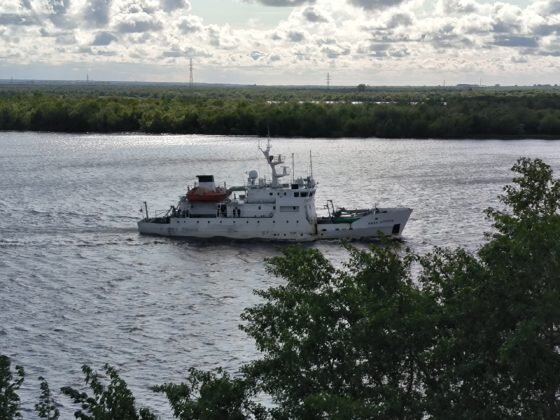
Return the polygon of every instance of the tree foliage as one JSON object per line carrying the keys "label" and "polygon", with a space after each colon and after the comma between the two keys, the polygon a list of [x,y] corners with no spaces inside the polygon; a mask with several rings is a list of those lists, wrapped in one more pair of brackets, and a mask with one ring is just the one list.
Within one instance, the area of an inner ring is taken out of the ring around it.
{"label": "tree foliage", "polygon": [[350,260],[342,270],[335,269],[318,250],[305,250],[296,247],[285,250],[283,255],[269,260],[269,272],[287,280],[287,284],[258,293],[266,302],[245,311],[243,317],[248,323],[244,330],[255,339],[258,348],[266,356],[247,367],[247,375],[256,378],[264,391],[274,396],[282,418],[310,418],[320,413],[327,418],[415,418],[422,400],[422,350],[431,340],[429,329],[420,315],[424,310],[425,301],[414,287],[410,273],[411,255],[400,258],[391,246],[362,251],[350,248]]}
{"label": "tree foliage", "polygon": [[15,375],[11,369],[11,362],[10,358],[4,355],[0,355],[0,420],[10,420],[19,418],[23,418],[20,411],[20,398],[18,394],[18,390],[24,381],[25,373],[23,367],[16,365],[15,368]]}
{"label": "tree foliage", "polygon": [[557,90],[545,91],[536,90],[500,91],[482,90],[475,91],[410,88],[382,90],[362,85],[355,88],[323,90],[317,89],[263,88],[220,88],[189,90],[158,87],[144,87],[100,85],[70,88],[66,87],[0,88],[0,130],[22,131],[95,132],[132,132],[236,135],[266,135],[269,130],[273,136],[292,137],[328,137],[446,138],[529,137],[560,138],[560,95]]}
{"label": "tree foliage", "polygon": [[254,389],[244,378],[233,378],[219,368],[216,372],[206,372],[190,368],[187,382],[179,384],[166,384],[154,387],[153,391],[163,393],[167,396],[176,418],[183,420],[240,420],[249,418],[262,419],[266,418],[266,410],[259,404],[253,401]]}
{"label": "tree foliage", "polygon": [[60,413],[58,409],[57,404],[51,392],[47,381],[43,377],[39,377],[40,382],[40,390],[41,392],[39,402],[35,406],[35,410],[38,414],[39,418],[47,420],[55,420],[59,419]]}
{"label": "tree foliage", "polygon": [[82,407],[74,413],[75,417],[82,420],[112,420],[116,419],[125,420],[155,420],[156,416],[151,413],[148,409],[144,408],[137,410],[135,403],[135,399],[132,393],[128,388],[126,382],[122,379],[114,368],[106,364],[103,369],[109,380],[109,384],[105,386],[101,376],[86,365],[82,366],[82,370],[85,376],[85,382],[91,389],[94,395],[90,396],[85,392],[81,392],[70,387],[63,387],[61,390],[63,394],[71,398],[74,403]]}

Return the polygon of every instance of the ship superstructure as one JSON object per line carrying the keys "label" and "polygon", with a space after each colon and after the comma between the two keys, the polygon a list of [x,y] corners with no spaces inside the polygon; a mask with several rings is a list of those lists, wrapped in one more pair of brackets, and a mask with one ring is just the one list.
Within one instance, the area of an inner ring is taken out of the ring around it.
{"label": "ship superstructure", "polygon": [[321,217],[317,215],[315,205],[316,184],[311,173],[308,177],[294,178],[288,183],[282,182],[290,173],[281,155],[274,156],[270,153],[272,147],[269,140],[265,148],[260,148],[272,174],[271,180],[260,178],[256,170],[249,171],[246,185],[228,188],[216,186],[212,175],[199,175],[197,185],[180,198],[176,206],[172,206],[163,216],[149,218],[145,203],[146,217],[138,222],[139,233],[177,237],[250,239],[276,241],[290,241],[299,242],[323,239],[371,239],[382,235],[400,237],[412,211],[408,208],[375,208],[349,210],[335,208],[331,200],[327,205],[328,215]]}

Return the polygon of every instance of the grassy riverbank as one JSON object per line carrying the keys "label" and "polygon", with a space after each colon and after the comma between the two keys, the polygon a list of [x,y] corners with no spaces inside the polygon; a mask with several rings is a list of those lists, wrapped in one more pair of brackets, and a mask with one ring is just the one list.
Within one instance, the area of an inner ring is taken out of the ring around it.
{"label": "grassy riverbank", "polygon": [[0,88],[0,131],[17,131],[98,132],[130,132],[237,135],[266,135],[269,127],[272,136],[293,137],[374,137],[399,138],[560,138],[560,89],[498,88],[342,88],[323,89],[317,88],[259,87],[196,87],[191,89],[183,85],[161,85],[105,84],[95,83],[79,85],[3,84]]}

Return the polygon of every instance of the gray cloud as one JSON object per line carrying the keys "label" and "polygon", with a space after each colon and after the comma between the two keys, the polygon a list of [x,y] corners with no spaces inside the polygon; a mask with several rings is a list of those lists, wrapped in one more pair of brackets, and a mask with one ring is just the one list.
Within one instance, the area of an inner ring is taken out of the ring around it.
{"label": "gray cloud", "polygon": [[75,36],[71,33],[67,33],[69,34],[64,34],[58,35],[55,39],[55,43],[59,45],[72,45],[77,43]]}
{"label": "gray cloud", "polygon": [[297,6],[305,4],[314,4],[317,0],[245,0],[245,2],[258,3],[262,4],[266,6],[279,7],[290,7]]}
{"label": "gray cloud", "polygon": [[387,24],[387,28],[392,29],[401,26],[408,26],[412,25],[413,21],[410,15],[403,13],[397,13],[391,17]]}
{"label": "gray cloud", "polygon": [[53,12],[53,14],[59,15],[61,14],[65,14],[70,5],[70,0],[47,0],[46,2],[50,7]]}
{"label": "gray cloud", "polygon": [[33,25],[38,23],[34,17],[16,14],[5,13],[7,14],[0,14],[0,25],[15,25],[19,26],[28,25]]}
{"label": "gray cloud", "polygon": [[94,55],[103,56],[110,56],[108,57],[116,56],[116,52],[112,51],[98,50],[94,52],[96,54]]}
{"label": "gray cloud", "polygon": [[340,48],[324,47],[323,49],[322,47],[322,52],[330,59],[335,59],[341,56],[349,55],[350,53],[350,49],[348,48]]}
{"label": "gray cloud", "polygon": [[457,34],[454,30],[454,25],[449,23],[433,32],[422,35],[422,39],[430,42],[436,48],[444,49],[449,48],[458,48],[473,47],[473,41],[461,34]]}
{"label": "gray cloud", "polygon": [[230,33],[223,34],[218,27],[214,26],[206,27],[206,31],[208,35],[208,41],[212,46],[223,49],[234,49],[239,45],[239,41],[236,37],[232,37]]}
{"label": "gray cloud", "polygon": [[549,0],[548,3],[544,4],[543,6],[543,10],[542,10],[544,14],[560,14],[560,1],[558,0]]}
{"label": "gray cloud", "polygon": [[315,23],[320,22],[327,22],[327,19],[320,14],[314,7],[307,7],[303,12],[303,16],[305,17],[307,21]]}
{"label": "gray cloud", "polygon": [[520,55],[522,56],[512,56],[510,60],[511,62],[516,63],[527,63],[528,61],[527,57]]}
{"label": "gray cloud", "polygon": [[532,33],[539,36],[545,36],[553,34],[559,34],[560,32],[560,24],[543,24],[537,26],[533,28]]}
{"label": "gray cloud", "polygon": [[465,0],[445,0],[443,3],[443,9],[446,14],[456,13],[459,14],[467,14],[476,12],[478,9],[477,4],[471,1]]}
{"label": "gray cloud", "polygon": [[332,38],[322,38],[317,41],[318,46],[319,45],[333,45],[337,44],[337,43],[336,39]]}
{"label": "gray cloud", "polygon": [[117,31],[121,33],[135,33],[153,31],[157,31],[162,29],[162,25],[160,22],[153,20],[139,19],[135,19],[134,17],[128,20],[120,22],[117,26]]}
{"label": "gray cloud", "polygon": [[255,50],[250,53],[251,58],[256,61],[257,61],[261,58],[265,56],[265,54],[259,51],[257,51]]}
{"label": "gray cloud", "polygon": [[47,5],[49,6],[52,12],[48,16],[52,23],[58,27],[65,28],[75,27],[75,23],[68,20],[66,16],[66,13],[70,6],[71,2],[70,0],[46,0]]}
{"label": "gray cloud", "polygon": [[108,45],[112,42],[117,40],[117,38],[112,34],[108,32],[101,32],[97,33],[92,44],[92,45],[97,46],[104,46]]}
{"label": "gray cloud", "polygon": [[88,26],[97,27],[104,27],[109,23],[110,19],[110,7],[113,0],[88,0],[85,5],[83,11],[83,16],[85,21]]}
{"label": "gray cloud", "polygon": [[537,42],[536,38],[532,37],[522,36],[517,36],[499,35],[495,37],[493,44],[498,46],[511,47],[517,47],[534,48],[538,46],[538,42]]}
{"label": "gray cloud", "polygon": [[178,27],[183,34],[188,34],[197,32],[201,31],[203,27],[199,21],[191,17],[187,17],[181,21],[178,25]]}
{"label": "gray cloud", "polygon": [[183,52],[178,50],[173,50],[171,51],[166,51],[162,53],[162,57],[167,58],[177,58],[182,57],[187,55]]}
{"label": "gray cloud", "polygon": [[507,22],[500,20],[498,20],[492,24],[492,28],[493,32],[509,34],[509,33],[516,32],[520,30],[519,24],[517,23]]}
{"label": "gray cloud", "polygon": [[296,31],[290,31],[288,34],[288,39],[292,42],[300,42],[304,40],[305,38],[304,34],[302,32]]}
{"label": "gray cloud", "polygon": [[405,2],[407,0],[349,0],[349,2],[355,6],[361,7],[366,10],[379,10],[397,6]]}
{"label": "gray cloud", "polygon": [[163,10],[167,12],[172,12],[179,9],[190,10],[190,3],[186,0],[160,0],[160,3]]}
{"label": "gray cloud", "polygon": [[388,50],[387,51],[387,55],[394,58],[403,58],[408,56],[411,55],[410,51],[406,48],[392,48]]}
{"label": "gray cloud", "polygon": [[366,46],[362,46],[358,48],[357,52],[360,54],[364,54],[376,57],[381,57],[387,55],[387,51],[390,47],[390,44],[372,42]]}
{"label": "gray cloud", "polygon": [[93,54],[93,49],[92,51],[91,47],[80,47],[79,49],[78,47],[78,52],[84,54]]}

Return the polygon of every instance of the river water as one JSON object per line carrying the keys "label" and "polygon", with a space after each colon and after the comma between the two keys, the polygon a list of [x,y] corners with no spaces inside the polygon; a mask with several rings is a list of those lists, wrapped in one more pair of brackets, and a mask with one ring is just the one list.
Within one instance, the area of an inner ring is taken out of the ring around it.
{"label": "river water", "polygon": [[[119,369],[141,405],[147,405],[167,419],[170,415],[166,400],[150,391],[148,386],[182,380],[188,367],[211,368],[222,366],[233,373],[243,363],[256,357],[255,345],[237,328],[242,310],[258,301],[251,291],[282,283],[265,272],[264,259],[278,253],[278,246],[264,243],[208,242],[175,240],[138,236],[136,225],[143,199],[148,201],[151,211],[168,208],[199,174],[214,174],[218,183],[243,184],[247,170],[256,169],[263,175],[268,175],[256,138],[205,136],[77,135],[22,133],[0,133],[0,352],[26,368],[27,378],[22,392],[26,418],[35,419],[31,409],[38,396],[38,375],[46,377],[54,391],[65,385],[80,386],[82,382],[81,365],[87,363],[100,370],[106,361]],[[519,156],[540,157],[560,171],[560,142],[533,140],[522,141],[339,139],[274,139],[272,152],[285,154],[289,166],[294,152],[296,174],[308,175],[310,150],[313,156],[313,174],[319,182],[317,205],[321,207],[328,198],[345,207],[408,206],[415,209],[404,233],[405,244],[421,254],[435,246],[477,248],[491,226],[482,213],[485,207],[498,205],[497,196],[512,177],[511,167]],[[311,244],[338,262],[346,255],[336,242]],[[65,397],[58,396],[64,420],[72,417],[73,407]]]}

